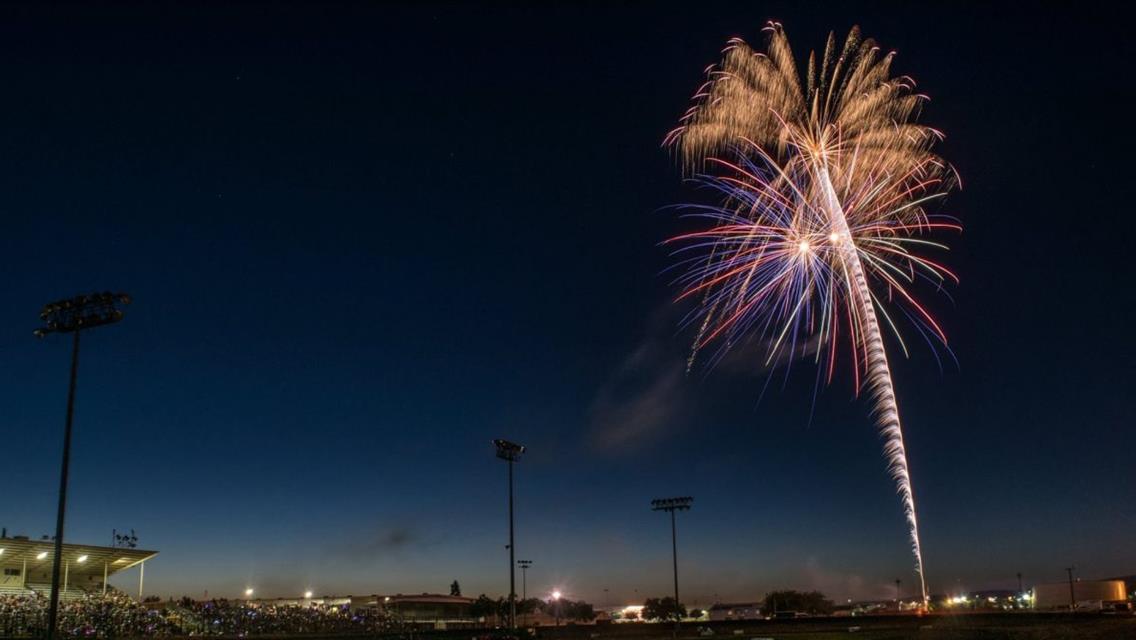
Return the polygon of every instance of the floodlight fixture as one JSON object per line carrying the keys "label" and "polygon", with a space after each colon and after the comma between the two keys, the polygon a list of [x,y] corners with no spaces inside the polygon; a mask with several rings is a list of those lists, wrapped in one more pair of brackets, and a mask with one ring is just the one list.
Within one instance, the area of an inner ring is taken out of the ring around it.
{"label": "floodlight fixture", "polygon": [[690,509],[693,501],[693,497],[678,497],[659,499],[655,499],[651,501],[651,507],[653,511],[665,511],[670,512],[688,510]]}
{"label": "floodlight fixture", "polygon": [[493,442],[497,449],[496,453],[497,457],[511,462],[515,462],[525,450],[524,446],[502,439],[495,439]]}
{"label": "floodlight fixture", "polygon": [[44,306],[39,317],[45,324],[33,332],[37,337],[43,337],[50,333],[69,333],[117,322],[123,318],[124,312],[115,305],[131,303],[131,297],[124,293],[104,292],[79,296],[50,303]]}

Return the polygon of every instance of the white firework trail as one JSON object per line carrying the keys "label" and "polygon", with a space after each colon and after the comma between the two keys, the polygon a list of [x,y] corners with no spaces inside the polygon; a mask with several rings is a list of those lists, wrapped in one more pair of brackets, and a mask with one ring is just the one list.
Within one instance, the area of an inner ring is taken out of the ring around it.
{"label": "white firework trail", "polygon": [[[875,403],[873,414],[884,441],[884,452],[889,464],[889,470],[901,499],[907,521],[924,605],[928,602],[917,516],[909,467],[890,368],[871,294],[857,248],[853,240],[838,244],[839,257],[849,273],[846,285],[859,313],[866,360],[866,381]],[[843,209],[832,185],[827,169],[821,167],[818,171],[818,184],[823,195],[824,205],[834,232],[841,238],[852,238]]]}

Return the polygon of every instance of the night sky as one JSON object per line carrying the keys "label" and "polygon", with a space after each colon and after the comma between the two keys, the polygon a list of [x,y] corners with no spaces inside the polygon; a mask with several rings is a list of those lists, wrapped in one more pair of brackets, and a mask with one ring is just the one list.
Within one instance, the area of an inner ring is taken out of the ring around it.
{"label": "night sky", "polygon": [[972,589],[1061,580],[1070,563],[1087,579],[1136,573],[1133,396],[1132,203],[1129,23],[1079,2],[1075,13],[1047,9],[871,4],[861,7],[698,3],[550,9],[332,6],[6,7],[0,11],[0,209],[4,296],[0,297],[0,526],[35,537],[53,531],[69,352],[66,337],[33,338],[43,303],[83,292],[121,289],[135,297],[123,323],[86,334],[81,358],[67,540],[107,545],[113,528],[137,530],[141,546],[162,552],[146,569],[148,595],[236,595],[251,585],[262,595],[444,592],[456,578],[467,595],[507,593],[505,465],[494,458],[491,438],[506,437],[530,447],[517,469],[517,557],[532,559],[529,595],[557,588],[601,605],[641,601],[670,590],[669,525],[649,499],[692,494],[696,504],[679,521],[680,571],[685,602],[756,598],[772,588],[819,588],[835,599],[890,596],[895,577],[916,584],[903,517],[867,407],[844,377],[820,392],[810,421],[815,369],[799,361],[788,378],[778,371],[759,403],[766,376],[756,355],[686,376],[682,367],[691,335],[679,332],[661,241],[683,225],[664,206],[709,198],[688,185],[661,142],[731,35],[760,46],[766,19],[782,20],[799,56],[854,24],[899,54],[894,71],[913,76],[932,99],[921,120],[948,134],[939,149],[964,178],[943,209],[966,226],[948,259],[963,279],[950,300],[925,290],[960,362],[939,364],[922,345],[905,361],[891,344],[932,592]]}

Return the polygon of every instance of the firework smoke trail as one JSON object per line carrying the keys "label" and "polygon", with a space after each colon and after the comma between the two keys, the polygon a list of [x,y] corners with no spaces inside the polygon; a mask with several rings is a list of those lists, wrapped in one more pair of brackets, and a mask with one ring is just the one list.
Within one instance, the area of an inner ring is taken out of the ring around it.
{"label": "firework smoke trail", "polygon": [[[937,284],[956,277],[940,264],[916,254],[921,249],[946,247],[918,236],[933,230],[960,228],[926,213],[923,205],[945,193],[957,179],[950,167],[929,150],[942,134],[913,121],[925,98],[912,93],[913,80],[889,75],[892,54],[882,55],[872,40],[863,40],[855,27],[839,49],[831,33],[822,56],[810,55],[803,87],[788,40],[779,24],[769,23],[767,52],[757,54],[738,38],[730,41],[721,63],[709,69],[707,82],[696,92],[693,105],[666,142],[679,148],[686,166],[699,173],[699,180],[724,195],[722,207],[702,207],[693,216],[711,222],[711,228],[674,238],[686,272],[676,280],[684,289],[679,299],[697,295],[703,302],[686,320],[700,325],[691,358],[712,341],[720,340],[712,364],[732,345],[755,334],[770,344],[769,359],[798,354],[812,339],[832,381],[839,340],[850,344],[856,389],[867,389],[874,402],[873,416],[884,440],[884,451],[906,515],[923,598],[927,601],[926,582],[910,472],[882,330],[883,319],[907,354],[907,346],[883,302],[897,304],[934,349],[933,339],[946,348],[946,338],[938,324],[907,290],[919,278]],[[725,162],[715,154],[734,151],[737,161]],[[717,175],[701,173],[708,164],[720,170]]]}

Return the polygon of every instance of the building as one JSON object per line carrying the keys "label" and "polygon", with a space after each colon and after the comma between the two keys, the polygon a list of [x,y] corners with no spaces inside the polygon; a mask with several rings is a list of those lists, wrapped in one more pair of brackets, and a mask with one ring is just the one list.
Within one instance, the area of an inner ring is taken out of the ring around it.
{"label": "building", "polygon": [[756,603],[716,603],[708,609],[708,616],[710,621],[747,620],[753,620],[762,619],[761,608],[763,603],[758,602]]}
{"label": "building", "polygon": [[383,609],[402,621],[411,623],[426,622],[436,623],[441,622],[472,622],[470,608],[475,599],[461,596],[423,593],[419,595],[408,595],[398,594],[390,596],[375,596],[374,605]]}
{"label": "building", "polygon": [[[142,596],[145,562],[156,556],[158,552],[136,549],[65,543],[62,548],[61,598],[66,599],[89,593],[105,593],[108,577],[137,567],[139,583],[138,594]],[[36,592],[46,595],[50,594],[53,568],[54,541],[48,539],[32,540],[26,536],[0,537],[0,594],[16,594]]]}
{"label": "building", "polygon": [[1043,610],[1068,610],[1073,607],[1079,610],[1128,609],[1126,583],[1122,580],[1107,580],[1085,581],[1078,580],[1073,582],[1064,582],[1038,585],[1033,588],[1034,609]]}

